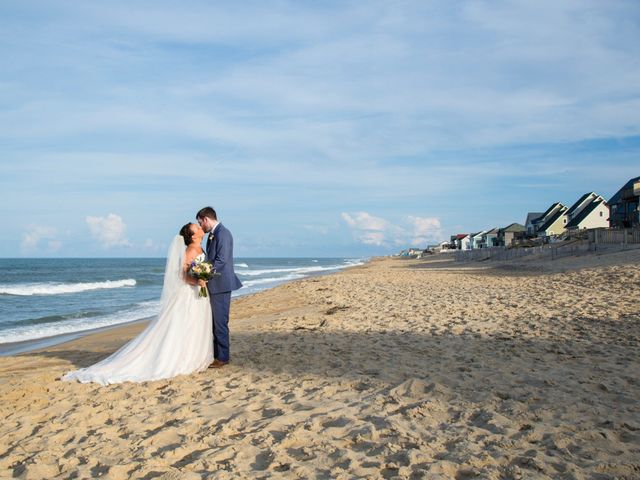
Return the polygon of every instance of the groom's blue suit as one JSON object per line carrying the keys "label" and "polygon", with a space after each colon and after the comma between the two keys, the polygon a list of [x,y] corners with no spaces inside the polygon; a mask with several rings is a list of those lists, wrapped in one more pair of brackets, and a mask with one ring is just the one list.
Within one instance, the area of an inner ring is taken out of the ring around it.
{"label": "groom's blue suit", "polygon": [[231,298],[231,291],[239,289],[242,285],[234,271],[233,256],[233,239],[230,231],[219,223],[210,234],[207,243],[206,253],[209,260],[220,275],[209,280],[207,286],[212,309],[213,319],[214,358],[227,363],[230,359],[229,338],[229,314]]}

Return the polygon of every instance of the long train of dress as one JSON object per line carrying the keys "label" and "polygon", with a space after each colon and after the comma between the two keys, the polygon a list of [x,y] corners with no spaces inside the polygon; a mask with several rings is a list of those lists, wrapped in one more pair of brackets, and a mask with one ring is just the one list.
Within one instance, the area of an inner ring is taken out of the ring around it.
{"label": "long train of dress", "polygon": [[[212,318],[209,299],[198,297],[198,287],[190,285],[181,280],[176,280],[174,271],[170,279],[165,272],[165,284],[163,290],[160,313],[156,319],[152,320],[145,330],[113,354],[92,366],[67,373],[61,378],[66,381],[77,380],[84,383],[93,382],[105,385],[124,382],[138,382],[162,379],[206,369],[213,359]],[[178,261],[178,269],[184,252],[178,258],[167,261],[167,271],[177,268],[169,263]]]}

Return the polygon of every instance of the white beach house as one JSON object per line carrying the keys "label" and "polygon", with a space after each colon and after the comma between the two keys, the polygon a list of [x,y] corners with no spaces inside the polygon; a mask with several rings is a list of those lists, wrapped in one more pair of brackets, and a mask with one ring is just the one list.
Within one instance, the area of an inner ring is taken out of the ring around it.
{"label": "white beach house", "polygon": [[486,248],[486,238],[485,233],[486,235],[487,231],[482,231],[477,233],[473,234],[470,235],[471,239],[471,248],[474,249]]}
{"label": "white beach house", "polygon": [[496,227],[485,232],[483,236],[484,239],[483,242],[486,248],[490,248],[493,247],[498,246],[498,238],[500,229]]}

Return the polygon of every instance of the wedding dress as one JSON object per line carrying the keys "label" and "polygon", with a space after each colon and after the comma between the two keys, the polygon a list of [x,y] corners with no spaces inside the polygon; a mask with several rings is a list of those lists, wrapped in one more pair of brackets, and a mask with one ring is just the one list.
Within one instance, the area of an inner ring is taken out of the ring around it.
{"label": "wedding dress", "polygon": [[[182,267],[186,248],[181,236],[176,236],[169,250],[165,272],[161,301],[160,313],[139,335],[110,356],[89,367],[67,373],[61,378],[66,381],[78,380],[83,383],[93,382],[105,385],[124,382],[139,382],[163,379],[206,369],[213,360],[212,317],[209,299],[198,297],[199,287],[188,284],[182,279]],[[204,253],[198,257],[204,257]]]}

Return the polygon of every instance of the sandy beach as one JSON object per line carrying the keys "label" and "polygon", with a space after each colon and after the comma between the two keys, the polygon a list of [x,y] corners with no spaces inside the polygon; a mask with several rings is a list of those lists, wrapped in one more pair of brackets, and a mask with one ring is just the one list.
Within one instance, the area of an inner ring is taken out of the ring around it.
{"label": "sandy beach", "polygon": [[232,307],[232,363],[225,368],[163,381],[105,387],[62,382],[58,378],[68,370],[89,365],[110,354],[145,326],[140,324],[109,330],[34,352],[0,358],[0,477],[31,479],[103,478],[110,479],[288,478],[517,479],[640,479],[640,315],[638,305],[640,250],[565,258],[554,261],[530,259],[517,263],[454,263],[447,254],[420,260],[381,259],[328,276],[309,278],[235,300]]}

